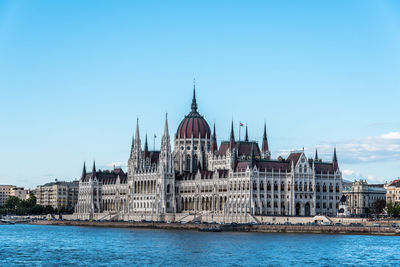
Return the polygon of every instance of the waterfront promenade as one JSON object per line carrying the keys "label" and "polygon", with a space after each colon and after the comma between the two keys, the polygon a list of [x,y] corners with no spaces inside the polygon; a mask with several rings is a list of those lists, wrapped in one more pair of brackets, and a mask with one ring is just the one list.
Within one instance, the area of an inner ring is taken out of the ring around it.
{"label": "waterfront promenade", "polygon": [[179,223],[167,223],[145,222],[119,222],[81,221],[51,220],[49,221],[43,220],[41,221],[34,221],[30,224],[41,225],[81,226],[96,227],[127,228],[140,228],[155,229],[178,230],[207,230],[220,229],[221,231],[234,232],[249,232],[272,233],[303,233],[326,234],[350,234],[373,235],[389,235],[400,236],[400,229],[389,226],[381,226],[377,227],[371,226],[357,226],[335,225],[286,225],[246,224],[226,224],[222,225],[214,224],[205,224],[187,223],[183,224]]}

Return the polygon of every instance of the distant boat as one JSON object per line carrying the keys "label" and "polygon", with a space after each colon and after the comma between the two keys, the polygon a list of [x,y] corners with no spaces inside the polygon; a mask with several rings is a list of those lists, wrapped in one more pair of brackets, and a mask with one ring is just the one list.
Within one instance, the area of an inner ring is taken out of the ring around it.
{"label": "distant boat", "polygon": [[4,224],[15,224],[15,222],[10,220],[4,219],[0,219],[0,222]]}

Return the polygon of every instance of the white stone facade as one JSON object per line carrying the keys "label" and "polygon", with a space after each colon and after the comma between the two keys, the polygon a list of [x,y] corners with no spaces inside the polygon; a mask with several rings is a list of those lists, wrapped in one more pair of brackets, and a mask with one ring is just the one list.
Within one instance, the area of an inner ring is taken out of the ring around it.
{"label": "white stone facade", "polygon": [[287,159],[272,160],[265,129],[261,149],[257,142],[248,141],[247,128],[244,141],[234,139],[233,122],[229,141],[222,142],[218,148],[216,139],[215,126],[212,134],[206,121],[197,111],[196,99],[194,94],[191,111],[182,121],[174,137],[174,147],[172,151],[167,119],[166,118],[160,151],[148,151],[147,138],[142,149],[138,123],[132,143],[131,153],[129,158],[126,182],[118,178],[111,186],[105,184],[103,180],[92,177],[80,181],[79,188],[79,199],[76,213],[87,217],[88,213],[104,213],[105,217],[113,212],[123,219],[136,218],[150,218],[154,220],[162,220],[166,218],[205,217],[229,221],[246,221],[257,216],[270,215],[293,216],[313,216],[318,214],[335,216],[339,207],[342,184],[342,176],[339,169],[335,150],[332,162],[322,162],[316,154],[315,160],[307,158],[303,151],[292,152]]}

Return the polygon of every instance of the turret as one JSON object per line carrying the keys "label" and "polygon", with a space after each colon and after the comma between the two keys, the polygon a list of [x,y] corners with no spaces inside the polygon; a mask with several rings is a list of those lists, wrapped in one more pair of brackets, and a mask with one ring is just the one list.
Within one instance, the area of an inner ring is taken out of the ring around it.
{"label": "turret", "polygon": [[218,150],[218,148],[216,138],[216,133],[215,124],[214,122],[213,131],[213,132],[211,140],[211,152],[213,152],[213,153]]}
{"label": "turret", "polygon": [[233,119],[231,125],[230,141],[230,147],[231,153],[233,152],[235,145],[234,129],[233,126]]}
{"label": "turret", "polygon": [[161,144],[160,158],[159,163],[161,168],[159,169],[165,172],[171,173],[172,171],[172,154],[171,149],[169,132],[168,127],[168,123],[167,114],[166,114],[164,130],[164,133],[162,137]]}
{"label": "turret", "polygon": [[264,158],[269,160],[270,158],[271,153],[270,152],[268,142],[266,130],[266,123],[264,123],[264,130],[262,142],[262,154]]}
{"label": "turret", "polygon": [[315,161],[318,161],[319,160],[318,156],[318,152],[316,148],[315,155]]}
{"label": "turret", "polygon": [[84,162],[82,174],[81,179],[82,181],[86,176],[86,167],[85,162]]}
{"label": "turret", "polygon": [[93,180],[96,176],[96,170],[95,161],[93,162],[92,175]]}
{"label": "turret", "polygon": [[333,166],[335,171],[339,169],[337,157],[336,150],[336,146],[334,149],[333,162]]}

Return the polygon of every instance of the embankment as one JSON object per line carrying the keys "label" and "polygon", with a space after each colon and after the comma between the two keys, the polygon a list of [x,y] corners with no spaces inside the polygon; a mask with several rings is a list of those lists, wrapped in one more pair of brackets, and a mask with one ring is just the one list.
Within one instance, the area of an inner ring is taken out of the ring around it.
{"label": "embankment", "polygon": [[266,225],[236,224],[214,225],[187,223],[188,224],[172,223],[135,222],[110,222],[88,221],[34,221],[29,224],[42,225],[52,225],[75,226],[102,227],[127,228],[167,229],[176,230],[195,230],[207,228],[219,228],[223,231],[253,232],[274,233],[304,233],[327,234],[347,234],[370,235],[400,235],[400,230],[393,227],[382,226],[380,227],[370,227],[366,226],[362,227],[346,226],[299,225]]}

